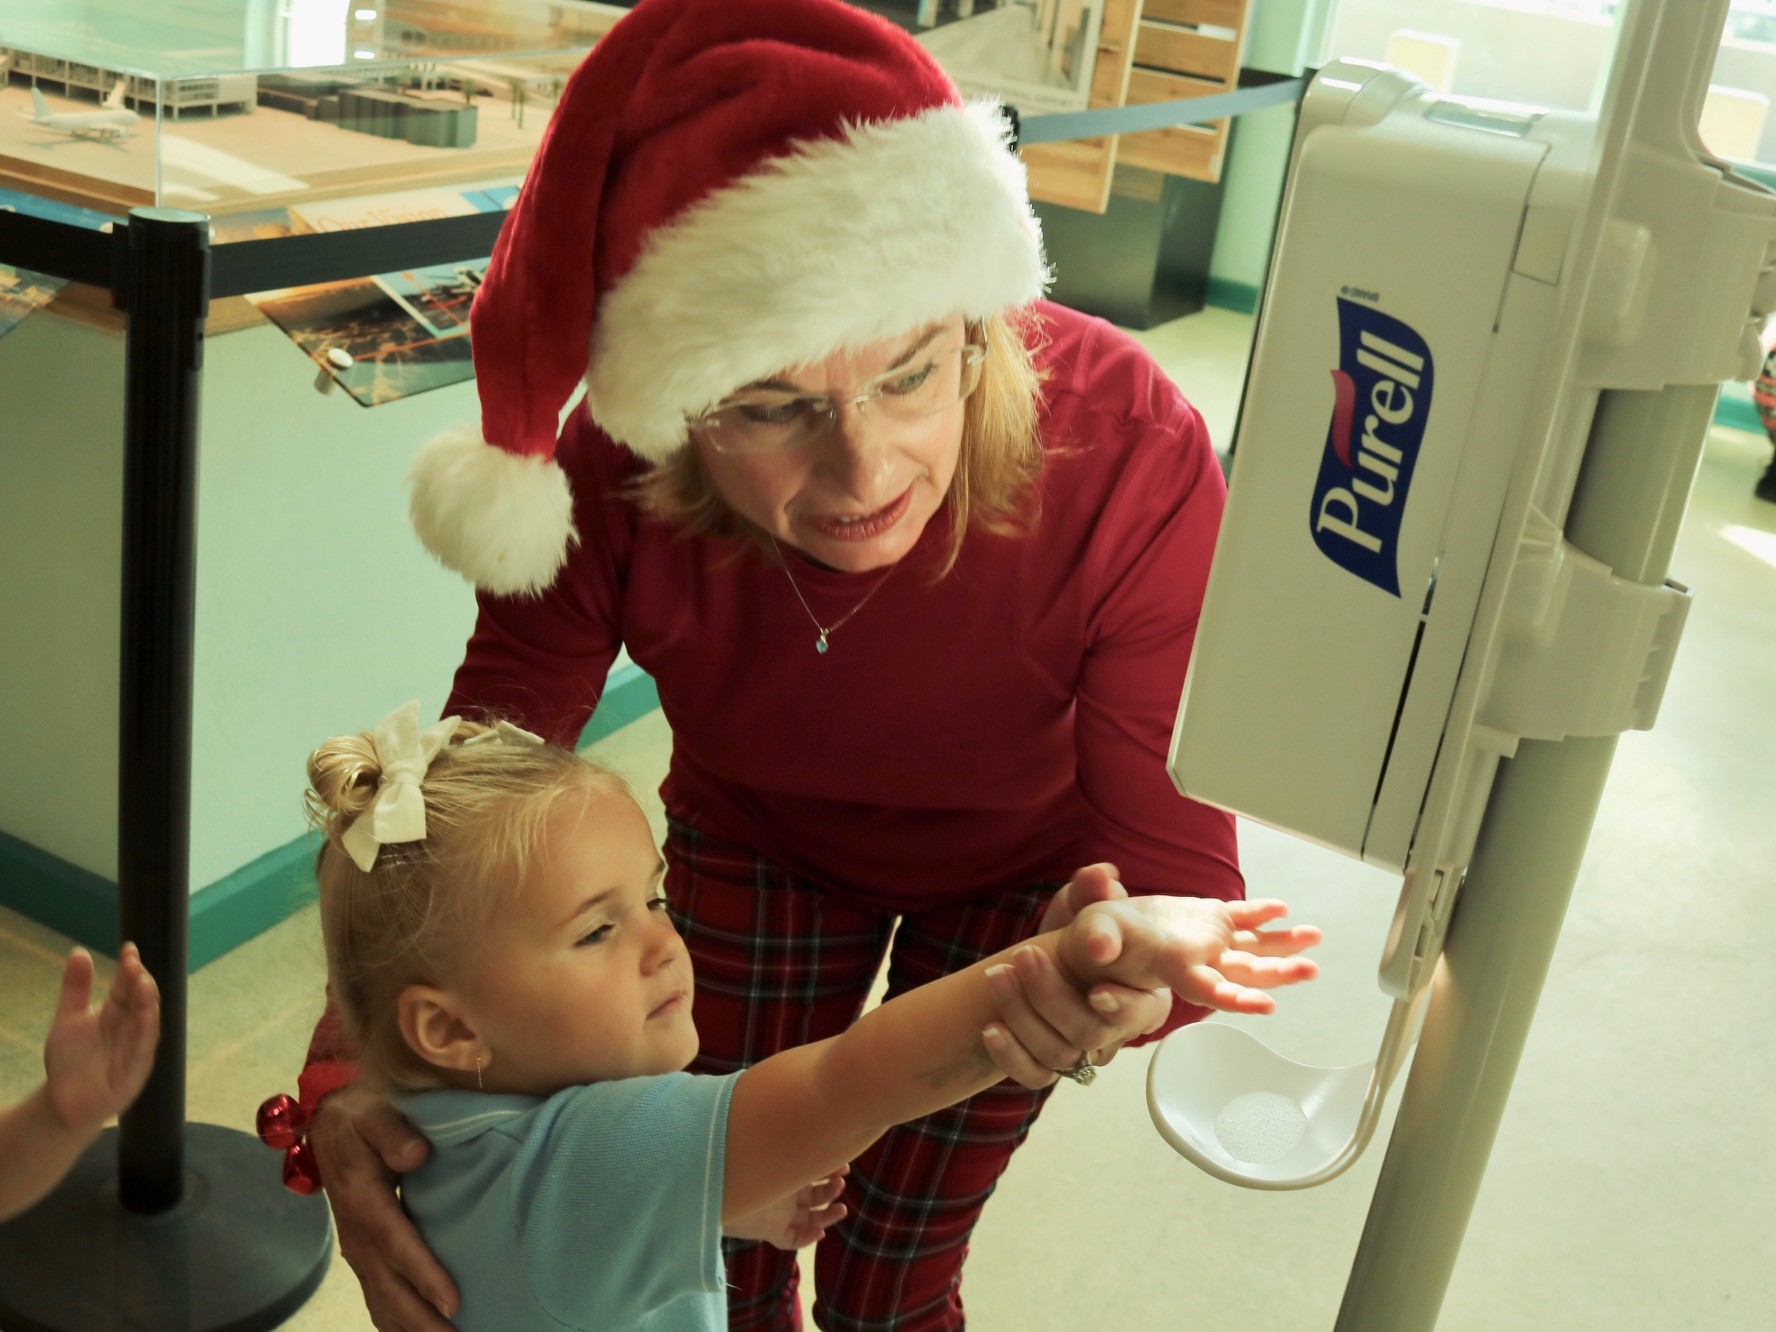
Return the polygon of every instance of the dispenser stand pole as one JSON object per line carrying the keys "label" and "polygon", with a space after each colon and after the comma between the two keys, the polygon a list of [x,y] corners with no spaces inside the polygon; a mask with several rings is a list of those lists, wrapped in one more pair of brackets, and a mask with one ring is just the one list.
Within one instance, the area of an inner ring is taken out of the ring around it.
{"label": "dispenser stand pole", "polygon": [[[1337,1332],[1428,1332],[1435,1324],[1527,1036],[1614,753],[1614,737],[1525,742],[1499,769],[1464,886],[1455,904],[1421,1036],[1336,1325]],[[1624,578],[1655,586],[1663,583],[1712,417],[1717,384],[1645,392],[1607,391],[1600,397],[1566,528],[1568,541]]]}

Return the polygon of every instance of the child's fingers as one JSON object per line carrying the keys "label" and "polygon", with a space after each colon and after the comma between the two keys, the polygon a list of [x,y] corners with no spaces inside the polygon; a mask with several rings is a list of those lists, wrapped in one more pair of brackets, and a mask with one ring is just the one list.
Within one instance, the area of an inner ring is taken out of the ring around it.
{"label": "child's fingers", "polygon": [[1288,905],[1280,899],[1254,899],[1246,901],[1231,901],[1226,903],[1229,915],[1236,929],[1251,929],[1288,915]]}
{"label": "child's fingers", "polygon": [[125,943],[119,952],[117,965],[108,991],[107,1002],[116,1006],[127,1009],[138,1001],[141,979],[146,973],[136,946],[132,943]]}
{"label": "child's fingers", "polygon": [[57,1007],[57,1019],[84,1015],[90,1007],[94,965],[91,955],[83,947],[74,947],[66,960]]}
{"label": "child's fingers", "polygon": [[1089,957],[1100,965],[1110,964],[1122,954],[1124,941],[1120,925],[1114,916],[1106,913],[1092,917],[1085,925],[1082,942]]}
{"label": "child's fingers", "polygon": [[1260,957],[1234,949],[1223,953],[1218,962],[1218,967],[1223,976],[1244,986],[1266,988],[1295,984],[1314,979],[1318,974],[1317,962],[1303,958],[1276,958]]}
{"label": "child's fingers", "polygon": [[1183,989],[1184,997],[1190,1001],[1223,1011],[1253,1014],[1267,1014],[1274,1011],[1275,1001],[1261,990],[1252,989],[1229,980],[1215,968],[1202,965],[1190,967],[1187,986]]}
{"label": "child's fingers", "polygon": [[1234,938],[1233,948],[1264,956],[1282,956],[1301,952],[1322,942],[1324,937],[1318,926],[1300,925],[1276,930],[1236,930]]}

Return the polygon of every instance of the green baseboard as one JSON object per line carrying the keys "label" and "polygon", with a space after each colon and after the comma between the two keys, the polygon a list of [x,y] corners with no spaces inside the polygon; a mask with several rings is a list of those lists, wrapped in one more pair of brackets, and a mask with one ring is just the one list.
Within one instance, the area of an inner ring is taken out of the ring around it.
{"label": "green baseboard", "polygon": [[1258,308],[1259,290],[1257,286],[1228,279],[1210,276],[1205,297],[1206,304],[1247,314],[1254,313]]}
{"label": "green baseboard", "polygon": [[[287,918],[314,900],[314,845],[306,834],[272,850],[191,895],[187,970],[195,971]],[[97,951],[114,956],[120,943],[116,881],[74,865],[0,831],[0,904]],[[631,664],[612,674],[597,711],[580,738],[581,748],[600,739],[660,706],[654,681],[638,667]]]}
{"label": "green baseboard", "polygon": [[1749,397],[1742,397],[1723,390],[1717,401],[1714,418],[1716,424],[1739,429],[1761,435],[1767,433]]}
{"label": "green baseboard", "polygon": [[658,691],[653,681],[640,667],[630,663],[611,673],[597,709],[580,736],[577,747],[582,748],[609,735],[659,707]]}
{"label": "green baseboard", "polygon": [[118,907],[115,881],[74,865],[0,831],[0,904],[93,949],[115,957],[118,946]]}

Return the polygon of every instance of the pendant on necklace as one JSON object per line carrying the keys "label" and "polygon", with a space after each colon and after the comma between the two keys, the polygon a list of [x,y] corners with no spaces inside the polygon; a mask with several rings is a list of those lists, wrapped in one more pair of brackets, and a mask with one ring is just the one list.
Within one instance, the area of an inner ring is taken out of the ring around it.
{"label": "pendant on necklace", "polygon": [[826,632],[822,631],[817,639],[816,648],[817,652],[824,655],[828,650],[828,644]]}

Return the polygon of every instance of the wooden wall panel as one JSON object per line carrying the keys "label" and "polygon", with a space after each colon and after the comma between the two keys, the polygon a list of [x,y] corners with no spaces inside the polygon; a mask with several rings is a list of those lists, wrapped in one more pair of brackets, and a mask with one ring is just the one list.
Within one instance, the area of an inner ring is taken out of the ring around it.
{"label": "wooden wall panel", "polygon": [[[1033,145],[1020,150],[1029,174],[1030,193],[1037,200],[1099,213],[1106,210],[1119,146],[1116,135],[1092,139]],[[1107,0],[1100,28],[1099,43],[1088,108],[1095,109],[1125,105],[1142,0]]]}
{"label": "wooden wall panel", "polygon": [[1237,78],[1239,59],[1239,42],[1220,37],[1204,35],[1192,30],[1143,20],[1139,25],[1135,51],[1135,65],[1216,80],[1225,83]]}
{"label": "wooden wall panel", "polygon": [[[1090,103],[1091,108],[1161,102],[1231,90],[1237,83],[1250,0],[1106,0]],[[1117,164],[1211,181],[1221,178],[1229,121],[1221,119],[1202,127],[1183,127],[1066,143],[1038,145],[1023,150],[1034,198],[1101,213],[1107,205],[1112,175]],[[1196,30],[1200,28],[1229,30],[1231,36]]]}
{"label": "wooden wall panel", "polygon": [[1118,161],[1123,164],[1201,180],[1218,181],[1223,164],[1227,136],[1222,129],[1187,127],[1177,127],[1123,136],[1118,152]]}
{"label": "wooden wall panel", "polygon": [[1143,17],[1162,22],[1240,29],[1244,18],[1245,0],[1146,0]]}

